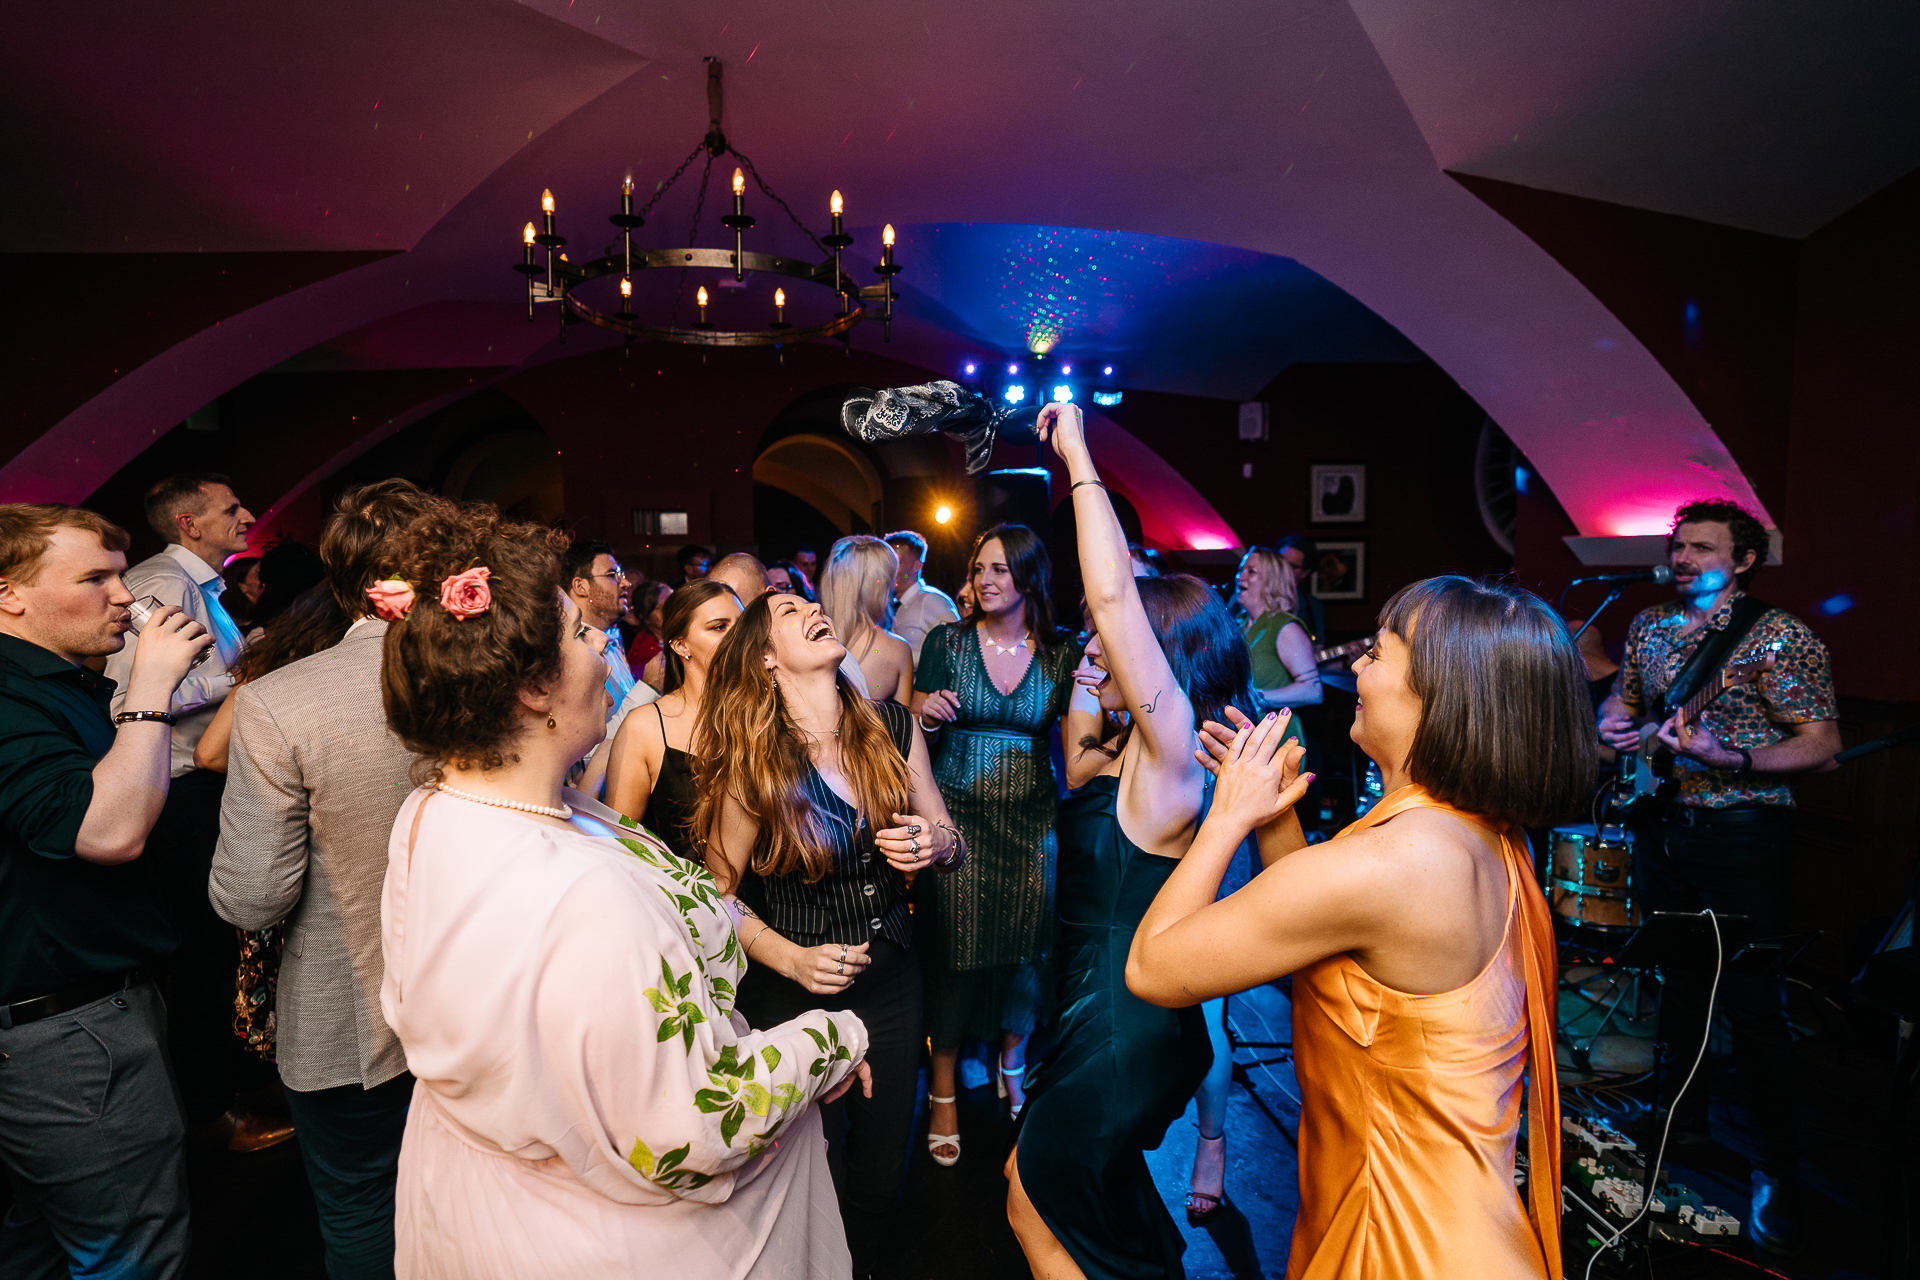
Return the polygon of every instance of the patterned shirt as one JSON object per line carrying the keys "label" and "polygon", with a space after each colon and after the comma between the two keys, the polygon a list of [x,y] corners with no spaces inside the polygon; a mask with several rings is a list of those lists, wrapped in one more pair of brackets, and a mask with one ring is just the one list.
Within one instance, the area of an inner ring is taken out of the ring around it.
{"label": "patterned shirt", "polygon": [[[1700,722],[1723,746],[1751,751],[1792,736],[1786,726],[1838,718],[1826,648],[1806,624],[1775,607],[1763,614],[1727,659],[1728,666],[1759,659],[1768,649],[1775,652],[1776,666],[1753,682],[1727,690],[1701,715]],[[1699,629],[1682,636],[1687,621],[1681,600],[1646,609],[1634,619],[1628,634],[1625,658],[1612,692],[1637,715],[1650,714],[1648,693],[1663,694],[1709,632],[1724,630],[1731,622],[1733,603],[1743,595],[1737,591]],[[1682,782],[1677,802],[1711,809],[1756,804],[1793,805],[1791,786],[1783,775],[1771,781],[1711,767],[1687,757],[1676,757],[1672,775]]]}

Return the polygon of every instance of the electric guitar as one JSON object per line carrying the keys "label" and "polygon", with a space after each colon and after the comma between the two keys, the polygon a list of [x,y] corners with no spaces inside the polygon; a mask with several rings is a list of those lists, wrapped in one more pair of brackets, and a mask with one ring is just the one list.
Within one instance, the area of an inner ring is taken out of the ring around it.
{"label": "electric guitar", "polygon": [[[1621,804],[1638,808],[1644,804],[1664,805],[1678,789],[1679,782],[1669,776],[1674,755],[1658,740],[1659,723],[1642,725],[1638,749],[1620,753]],[[1781,643],[1776,641],[1766,652],[1743,663],[1724,666],[1673,714],[1676,739],[1687,746],[1697,733],[1700,715],[1728,689],[1750,683],[1775,668]]]}

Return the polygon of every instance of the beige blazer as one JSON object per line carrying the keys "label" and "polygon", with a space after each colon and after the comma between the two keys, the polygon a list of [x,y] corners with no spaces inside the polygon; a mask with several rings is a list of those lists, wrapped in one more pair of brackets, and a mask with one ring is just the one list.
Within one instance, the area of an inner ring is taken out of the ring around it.
{"label": "beige blazer", "polygon": [[284,919],[290,927],[277,990],[276,1036],[280,1075],[289,1088],[305,1091],[355,1084],[371,1089],[406,1070],[405,1053],[381,1014],[382,957],[380,903],[392,823],[412,789],[408,774],[413,757],[387,728],[379,689],[385,621],[370,619],[357,625],[337,646],[236,688],[228,777],[221,812],[221,835],[212,865],[208,896],[220,916],[240,928],[257,929]]}

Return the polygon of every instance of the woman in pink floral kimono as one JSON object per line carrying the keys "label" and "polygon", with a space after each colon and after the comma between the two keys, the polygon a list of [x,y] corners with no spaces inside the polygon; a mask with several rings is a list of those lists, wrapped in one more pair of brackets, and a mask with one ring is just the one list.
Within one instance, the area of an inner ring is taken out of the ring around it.
{"label": "woman in pink floral kimono", "polygon": [[605,721],[603,642],[558,590],[555,535],[481,509],[423,522],[395,536],[391,578],[369,593],[388,618],[383,691],[390,727],[420,758],[429,782],[404,804],[394,829],[381,909],[385,958],[382,1004],[417,1080],[400,1162],[396,1210],[396,1273],[404,1280],[622,1276],[836,1278],[850,1271],[816,1104],[867,1080],[865,1027],[852,1014],[815,1012],[757,1032],[731,1013],[746,962],[729,913],[705,870],[674,856],[612,811],[562,787],[567,767],[601,737]]}

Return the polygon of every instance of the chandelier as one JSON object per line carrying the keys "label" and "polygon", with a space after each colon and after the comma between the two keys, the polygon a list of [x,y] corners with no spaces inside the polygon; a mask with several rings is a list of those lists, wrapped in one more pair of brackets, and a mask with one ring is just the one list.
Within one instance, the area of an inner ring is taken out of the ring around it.
{"label": "chandelier", "polygon": [[[529,322],[538,303],[557,302],[562,343],[571,324],[590,323],[621,334],[629,341],[664,341],[709,346],[775,346],[835,337],[849,344],[851,330],[868,316],[866,303],[877,302],[888,342],[894,293],[891,279],[902,269],[894,260],[894,229],[889,223],[884,229],[879,284],[862,287],[842,270],[842,252],[855,242],[843,229],[843,199],[837,190],[831,198],[831,234],[817,238],[759,175],[752,161],[729,143],[722,129],[722,74],[719,59],[707,58],[707,86],[710,126],[706,136],[636,213],[632,176],[627,175],[620,194],[620,212],[608,218],[621,236],[600,258],[573,264],[562,250],[569,240],[556,232],[555,200],[550,190],[542,192],[541,231],[529,222],[523,230],[523,261],[513,267],[527,278]],[[679,325],[678,318],[689,270],[730,269],[737,284],[750,271],[833,289],[839,309],[824,323],[796,327],[786,321],[786,289],[775,289],[773,320],[761,330],[723,330],[707,321],[710,296],[704,284],[695,293],[698,320],[690,326]],[[692,226],[685,248],[634,249],[632,235],[702,153],[706,152]],[[746,210],[746,185],[749,177],[823,255],[817,262],[745,250],[744,236],[757,222]],[[725,154],[739,162],[732,175],[732,212],[719,221],[733,232],[733,248],[698,248],[700,220],[715,160]],[[681,281],[665,324],[649,324],[633,311],[633,276],[641,270],[679,268]],[[580,292],[585,282],[615,275],[619,277],[619,308],[597,306]]]}

